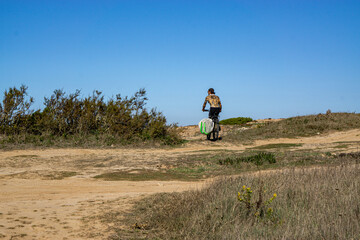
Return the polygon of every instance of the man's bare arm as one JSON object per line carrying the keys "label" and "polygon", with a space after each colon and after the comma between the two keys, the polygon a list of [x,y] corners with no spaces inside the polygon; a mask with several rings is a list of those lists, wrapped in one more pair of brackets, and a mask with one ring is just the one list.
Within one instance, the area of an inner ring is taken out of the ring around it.
{"label": "man's bare arm", "polygon": [[205,108],[208,101],[206,97],[203,105],[202,110],[203,111],[205,111]]}

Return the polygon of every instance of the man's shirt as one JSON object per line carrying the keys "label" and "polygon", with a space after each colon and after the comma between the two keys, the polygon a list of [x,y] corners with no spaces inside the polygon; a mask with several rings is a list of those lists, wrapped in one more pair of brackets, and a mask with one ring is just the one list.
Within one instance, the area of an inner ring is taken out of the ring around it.
{"label": "man's shirt", "polygon": [[211,108],[212,107],[216,108],[220,108],[222,107],[221,104],[220,98],[214,94],[212,94],[208,95],[205,99],[205,101],[203,105],[203,107],[204,109],[207,103],[208,101],[209,103]]}

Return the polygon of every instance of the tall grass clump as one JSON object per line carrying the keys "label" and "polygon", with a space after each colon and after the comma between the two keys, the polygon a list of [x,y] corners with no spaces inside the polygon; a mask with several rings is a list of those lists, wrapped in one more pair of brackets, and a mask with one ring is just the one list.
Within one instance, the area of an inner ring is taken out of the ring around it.
{"label": "tall grass clump", "polygon": [[267,162],[270,164],[276,163],[276,159],[274,154],[273,153],[261,152],[254,155],[248,156],[243,156],[233,157],[231,156],[224,159],[219,159],[219,164],[222,165],[239,165],[239,164],[244,162],[249,163],[253,163],[257,166],[260,166]]}
{"label": "tall grass clump", "polygon": [[[201,190],[182,193],[160,194],[150,197],[136,204],[133,215],[128,216],[129,224],[136,224],[144,228],[138,231],[150,239],[360,239],[360,182],[359,165],[353,164],[346,164],[338,167],[307,168],[268,171],[267,173],[248,174],[235,178],[225,178],[214,183],[207,188]],[[124,232],[120,232],[111,239],[120,239]]]}
{"label": "tall grass clump", "polygon": [[275,122],[266,123],[262,125],[258,125],[254,128],[249,129],[245,131],[235,132],[232,133],[225,138],[231,141],[238,140],[245,141],[269,138],[278,138],[285,137],[289,138],[296,137],[312,136],[333,131],[339,131],[359,128],[360,124],[360,114],[350,113],[330,113],[294,117]]}
{"label": "tall grass clump", "polygon": [[49,145],[58,141],[75,143],[77,145],[86,143],[91,144],[109,145],[143,141],[158,141],[167,144],[173,144],[180,141],[174,130],[174,126],[168,126],[165,118],[162,113],[153,109],[149,110],[145,107],[147,99],[145,89],[141,89],[130,97],[123,97],[119,94],[107,100],[101,92],[96,90],[90,96],[84,97],[80,97],[80,90],[77,90],[73,93],[68,94],[62,90],[55,90],[51,96],[44,98],[44,108],[41,110],[32,111],[31,106],[34,101],[33,98],[28,96],[26,85],[19,88],[14,87],[5,91],[2,103],[0,103],[0,133],[3,137],[1,142],[6,143],[32,143],[42,145]]}

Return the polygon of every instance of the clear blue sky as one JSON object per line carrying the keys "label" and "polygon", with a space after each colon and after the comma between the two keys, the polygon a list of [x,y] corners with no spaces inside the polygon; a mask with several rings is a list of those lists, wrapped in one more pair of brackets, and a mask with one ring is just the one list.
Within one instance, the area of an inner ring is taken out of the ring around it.
{"label": "clear blue sky", "polygon": [[30,0],[0,0],[0,91],[23,84],[28,85],[30,95],[35,98],[35,108],[42,107],[43,97],[51,95],[53,90],[61,88],[68,93],[80,88],[85,97],[95,89],[100,90],[108,97],[116,94],[131,95],[143,86],[148,91],[148,107],[155,107],[164,113],[170,123],[177,122],[181,125],[195,124],[206,115],[201,109],[208,88],[213,87],[222,100],[223,108],[222,118],[242,116],[256,119],[286,117],[324,112],[328,109],[334,111],[360,112],[360,1],[334,0],[251,0],[235,1],[225,0],[213,1],[159,0],[129,1],[53,0],[42,1]]}

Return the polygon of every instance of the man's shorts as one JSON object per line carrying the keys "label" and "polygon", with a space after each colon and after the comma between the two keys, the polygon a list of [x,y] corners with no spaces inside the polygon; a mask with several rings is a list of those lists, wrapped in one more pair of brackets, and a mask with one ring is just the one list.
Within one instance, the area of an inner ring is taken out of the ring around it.
{"label": "man's shorts", "polygon": [[219,117],[218,116],[220,112],[220,108],[218,107],[210,107],[209,116],[209,118],[215,117]]}

